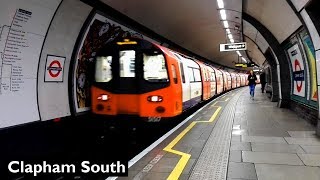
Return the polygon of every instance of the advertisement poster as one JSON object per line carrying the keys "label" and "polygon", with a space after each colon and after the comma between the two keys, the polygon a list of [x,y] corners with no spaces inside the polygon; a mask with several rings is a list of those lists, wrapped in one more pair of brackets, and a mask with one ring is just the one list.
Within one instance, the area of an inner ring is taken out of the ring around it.
{"label": "advertisement poster", "polygon": [[75,109],[76,113],[82,112],[90,110],[90,73],[88,68],[94,63],[96,53],[101,47],[110,42],[118,38],[133,37],[137,37],[149,40],[155,42],[151,39],[140,34],[120,24],[115,22],[100,14],[96,13],[92,19],[85,32],[82,40],[77,52],[74,75],[74,85],[73,90],[74,88]]}
{"label": "advertisement poster", "polygon": [[293,87],[293,94],[301,97],[305,97],[305,70],[303,61],[300,49],[299,48],[298,44],[295,44],[295,45],[288,49],[287,51],[291,62],[292,68]]}
{"label": "advertisement poster", "polygon": [[303,39],[303,43],[306,51],[309,66],[310,78],[310,88],[311,92],[310,97],[311,100],[316,101],[318,100],[317,85],[317,81],[316,66],[315,51],[313,45],[309,36],[308,36]]}

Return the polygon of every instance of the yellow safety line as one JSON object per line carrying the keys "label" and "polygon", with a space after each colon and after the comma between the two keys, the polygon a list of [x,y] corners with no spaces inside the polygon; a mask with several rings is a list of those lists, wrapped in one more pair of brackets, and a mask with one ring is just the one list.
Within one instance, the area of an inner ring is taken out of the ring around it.
{"label": "yellow safety line", "polygon": [[[177,180],[180,176],[182,172],[187,164],[189,159],[190,159],[191,155],[183,152],[172,149],[183,137],[187,133],[198,123],[208,123],[213,122],[216,118],[222,107],[220,106],[218,106],[218,108],[208,121],[195,121],[193,122],[185,129],[170,143],[162,150],[164,150],[168,152],[182,156],[181,158],[167,179],[170,180]],[[218,102],[216,102],[212,105],[214,105]]]}

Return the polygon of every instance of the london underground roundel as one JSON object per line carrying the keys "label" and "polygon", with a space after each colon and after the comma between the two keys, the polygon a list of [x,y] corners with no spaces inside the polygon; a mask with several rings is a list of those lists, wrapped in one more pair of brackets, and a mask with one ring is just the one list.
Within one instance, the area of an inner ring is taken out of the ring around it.
{"label": "london underground roundel", "polygon": [[291,70],[292,70],[293,88],[293,94],[298,96],[305,97],[305,78],[304,65],[300,49],[299,50],[298,43],[287,50],[290,60],[292,66]]}

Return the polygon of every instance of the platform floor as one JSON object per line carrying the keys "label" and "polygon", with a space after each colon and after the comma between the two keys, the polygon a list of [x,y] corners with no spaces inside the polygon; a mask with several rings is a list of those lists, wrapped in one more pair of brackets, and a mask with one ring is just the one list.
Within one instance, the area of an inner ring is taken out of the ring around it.
{"label": "platform floor", "polygon": [[184,125],[171,135],[132,166],[129,169],[129,177],[120,177],[117,179],[148,179],[152,180],[169,179],[187,179],[198,180],[202,179],[233,180],[320,180],[320,139],[315,134],[315,127],[311,125],[306,121],[300,118],[292,110],[278,108],[275,103],[270,101],[266,94],[262,94],[259,86],[257,86],[255,99],[251,100],[249,94],[249,89],[246,87],[232,91],[218,98],[207,105]]}

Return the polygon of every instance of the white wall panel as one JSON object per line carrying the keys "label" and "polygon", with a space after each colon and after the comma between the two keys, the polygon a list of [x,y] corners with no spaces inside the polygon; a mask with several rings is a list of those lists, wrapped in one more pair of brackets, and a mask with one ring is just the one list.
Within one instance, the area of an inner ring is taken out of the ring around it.
{"label": "white wall panel", "polygon": [[291,1],[294,5],[297,11],[300,11],[306,4],[307,2],[308,4],[309,0],[291,0]]}
{"label": "white wall panel", "polygon": [[[59,117],[62,117],[70,115],[69,98],[68,80],[70,61],[71,57],[75,44],[77,38],[82,27],[92,8],[78,0],[64,0],[60,6],[53,20],[48,33],[43,49],[41,56],[41,60],[39,68],[38,89],[39,106],[40,110],[40,115],[42,120],[47,120]],[[46,63],[46,58],[48,54],[52,55],[56,55],[66,57],[64,68],[63,83],[44,82],[44,75]]]}
{"label": "white wall panel", "polygon": [[263,36],[259,33],[257,35],[256,42],[259,47],[264,54],[265,52],[269,46],[269,45]]}
{"label": "white wall panel", "polygon": [[315,50],[316,50],[320,49],[320,38],[318,33],[312,21],[309,16],[305,10],[303,10],[302,12],[301,10],[301,15],[304,20],[304,22],[305,22],[310,33],[310,35],[312,39]]}
{"label": "white wall panel", "polygon": [[253,17],[266,27],[275,37],[281,43],[288,37],[293,33],[302,25],[296,14],[294,12],[289,5],[286,0],[245,0],[245,4],[244,11],[245,12]]}

